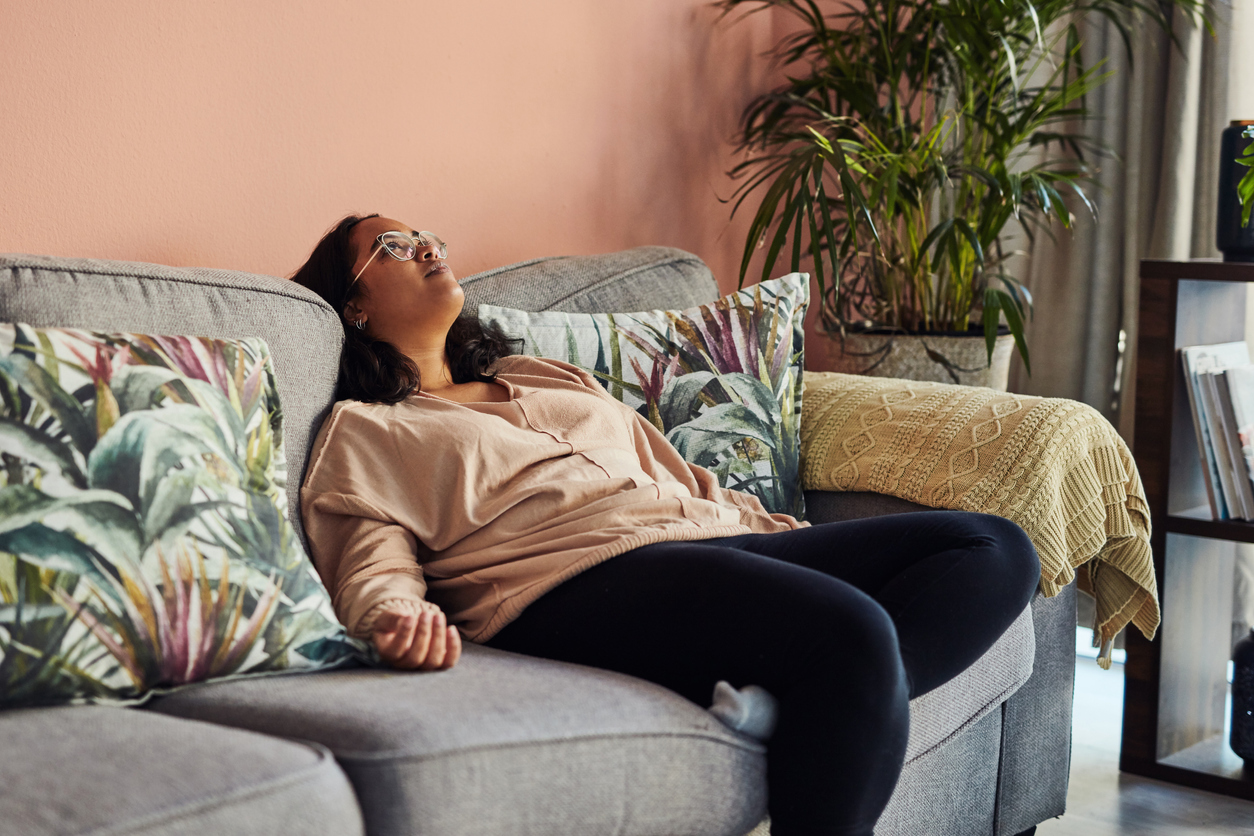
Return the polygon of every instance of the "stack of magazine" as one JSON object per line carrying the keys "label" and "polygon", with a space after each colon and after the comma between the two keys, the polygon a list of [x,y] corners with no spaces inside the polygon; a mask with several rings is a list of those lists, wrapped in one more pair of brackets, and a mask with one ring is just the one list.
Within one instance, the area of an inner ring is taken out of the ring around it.
{"label": "stack of magazine", "polygon": [[1186,347],[1180,350],[1197,441],[1211,512],[1214,519],[1254,520],[1254,371],[1246,341]]}

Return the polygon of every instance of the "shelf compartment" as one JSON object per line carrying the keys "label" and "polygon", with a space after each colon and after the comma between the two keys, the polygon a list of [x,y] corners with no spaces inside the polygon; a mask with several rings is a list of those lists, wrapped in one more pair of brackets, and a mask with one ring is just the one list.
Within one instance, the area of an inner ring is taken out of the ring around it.
{"label": "shelf compartment", "polygon": [[1239,542],[1254,543],[1254,522],[1239,520],[1214,520],[1209,517],[1209,509],[1206,517],[1187,516],[1182,514],[1171,515],[1166,518],[1165,529],[1167,533],[1187,535]]}
{"label": "shelf compartment", "polygon": [[1231,780],[1248,782],[1254,792],[1254,775],[1245,769],[1243,760],[1230,749],[1224,734],[1218,734],[1207,738],[1175,754],[1160,760],[1161,765],[1197,772],[1204,773]]}
{"label": "shelf compartment", "polygon": [[1120,766],[1126,772],[1254,800],[1254,780],[1226,744],[1227,664],[1232,642],[1232,601],[1234,561],[1247,559],[1254,542],[1254,522],[1212,519],[1178,351],[1180,347],[1254,338],[1245,331],[1247,284],[1254,281],[1254,265],[1204,261],[1174,262],[1142,261],[1133,451],[1149,503],[1153,524],[1152,543],[1163,614],[1162,625],[1154,642],[1128,631],[1124,713]]}

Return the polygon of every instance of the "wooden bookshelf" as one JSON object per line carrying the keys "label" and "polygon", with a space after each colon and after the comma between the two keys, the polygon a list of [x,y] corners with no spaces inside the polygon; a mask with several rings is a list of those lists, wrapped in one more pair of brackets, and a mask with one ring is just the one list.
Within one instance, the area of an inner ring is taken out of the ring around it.
{"label": "wooden bookshelf", "polygon": [[1123,771],[1254,801],[1254,776],[1226,746],[1227,664],[1231,652],[1232,584],[1237,543],[1254,543],[1254,522],[1211,519],[1183,373],[1176,350],[1184,346],[1244,340],[1247,285],[1254,281],[1254,265],[1201,260],[1184,262],[1142,261],[1137,354],[1134,454],[1152,514],[1152,546],[1164,620],[1154,641],[1146,641],[1136,630],[1127,630],[1124,710],[1120,766]]}

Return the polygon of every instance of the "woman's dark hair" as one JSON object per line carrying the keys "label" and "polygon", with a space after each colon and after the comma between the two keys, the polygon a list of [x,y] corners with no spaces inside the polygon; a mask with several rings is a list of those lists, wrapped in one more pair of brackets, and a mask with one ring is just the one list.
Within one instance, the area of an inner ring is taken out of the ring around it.
{"label": "woman's dark hair", "polygon": [[[357,298],[368,298],[368,292],[361,282],[351,284],[356,256],[350,238],[353,229],[360,221],[379,216],[373,213],[365,216],[350,215],[340,221],[317,243],[307,261],[291,276],[292,280],[316,293],[337,312],[345,337],[337,384],[336,398],[395,404],[421,389],[420,371],[415,362],[388,342],[369,337],[361,330],[351,326],[343,315],[345,305]],[[498,358],[516,353],[513,344],[523,341],[510,337],[494,325],[485,327],[476,316],[462,314],[452,325],[447,337],[445,349],[455,384],[474,381],[493,382],[496,376],[485,372]]]}

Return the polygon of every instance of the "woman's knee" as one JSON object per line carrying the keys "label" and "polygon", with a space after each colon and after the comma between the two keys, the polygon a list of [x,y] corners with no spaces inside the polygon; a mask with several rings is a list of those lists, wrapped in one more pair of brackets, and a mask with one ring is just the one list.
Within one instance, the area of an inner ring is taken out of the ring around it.
{"label": "woman's knee", "polygon": [[1009,574],[1013,574],[1016,579],[1025,599],[1030,599],[1041,581],[1041,559],[1036,553],[1036,547],[1021,526],[1001,516],[984,514],[997,539],[997,550]]}
{"label": "woman's knee", "polygon": [[858,593],[828,607],[826,611],[809,620],[814,625],[810,653],[806,666],[820,675],[830,678],[835,686],[843,690],[856,683],[851,699],[872,706],[878,705],[907,690],[908,684],[896,628],[892,618],[884,608],[868,596]]}
{"label": "woman's knee", "polygon": [[1025,607],[1038,587],[1040,578],[1040,561],[1034,546],[1027,534],[1017,523],[1003,517],[987,514],[978,514],[978,523],[988,556],[988,571],[995,573],[1007,595],[1017,597]]}

